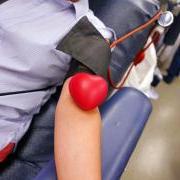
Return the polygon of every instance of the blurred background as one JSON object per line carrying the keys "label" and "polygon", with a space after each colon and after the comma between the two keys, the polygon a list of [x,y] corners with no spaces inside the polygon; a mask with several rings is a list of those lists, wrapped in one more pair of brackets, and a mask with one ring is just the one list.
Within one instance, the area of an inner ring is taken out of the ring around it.
{"label": "blurred background", "polygon": [[153,111],[140,140],[136,148],[121,179],[124,180],[138,180],[142,179],[147,180],[180,180],[180,47],[180,34],[179,36],[180,28],[180,1],[171,0],[173,1],[162,0],[161,5],[164,10],[169,10],[173,12],[174,16],[174,23],[166,30],[160,27],[157,27],[157,31],[160,35],[159,42],[155,45],[157,57],[157,66],[155,70],[154,75],[153,81],[151,85],[151,89],[147,94],[152,100],[153,107]]}

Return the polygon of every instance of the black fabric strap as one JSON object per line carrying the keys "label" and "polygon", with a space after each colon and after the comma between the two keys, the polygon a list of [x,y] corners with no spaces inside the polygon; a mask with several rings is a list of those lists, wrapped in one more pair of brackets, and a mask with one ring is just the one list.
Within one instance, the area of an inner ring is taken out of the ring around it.
{"label": "black fabric strap", "polygon": [[56,49],[64,52],[65,53],[70,55],[77,61],[82,65],[83,65],[91,71],[98,75],[99,75],[107,79],[107,69],[110,63],[111,55],[111,50],[108,43],[107,42],[95,27],[91,24],[86,16],[82,18],[79,21],[64,38],[58,45]]}

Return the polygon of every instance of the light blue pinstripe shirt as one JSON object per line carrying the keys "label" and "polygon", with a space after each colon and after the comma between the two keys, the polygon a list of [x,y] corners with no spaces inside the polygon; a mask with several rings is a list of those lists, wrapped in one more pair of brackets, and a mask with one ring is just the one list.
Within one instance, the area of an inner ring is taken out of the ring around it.
{"label": "light blue pinstripe shirt", "polygon": [[[107,30],[103,23],[97,19],[89,9],[88,0],[81,0],[77,3],[70,3],[65,0],[10,0],[0,6],[0,93],[15,91],[28,90],[42,88],[52,85],[61,85],[68,70],[71,57],[68,55],[55,49],[59,41],[63,38],[82,16],[86,15],[89,19],[105,38],[110,38],[112,34],[109,30]],[[0,97],[0,150],[4,148],[8,143],[13,142],[17,143],[27,130],[34,114],[39,112],[41,106],[48,100],[50,96],[55,90],[55,88],[50,89],[50,90],[38,92]]]}

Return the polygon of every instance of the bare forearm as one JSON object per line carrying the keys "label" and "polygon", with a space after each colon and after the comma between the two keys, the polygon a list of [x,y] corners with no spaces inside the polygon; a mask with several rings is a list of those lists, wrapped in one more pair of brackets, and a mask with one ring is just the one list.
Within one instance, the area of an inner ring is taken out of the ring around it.
{"label": "bare forearm", "polygon": [[55,156],[58,178],[58,179],[63,180],[85,180],[83,179],[90,180],[101,180],[101,155],[100,148],[101,122],[99,112],[97,108],[92,111],[87,112],[82,110],[74,104],[74,102],[69,94],[68,89],[65,87],[63,90],[61,97],[58,104],[56,112],[55,129]]}

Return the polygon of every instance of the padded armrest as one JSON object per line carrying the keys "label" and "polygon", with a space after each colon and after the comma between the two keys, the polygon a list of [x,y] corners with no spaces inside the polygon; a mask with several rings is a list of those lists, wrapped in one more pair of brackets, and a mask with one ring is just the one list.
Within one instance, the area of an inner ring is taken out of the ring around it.
{"label": "padded armrest", "polygon": [[103,156],[103,180],[115,180],[119,178],[123,172],[132,153],[136,146],[138,140],[142,132],[150,114],[152,110],[152,106],[148,98],[143,94],[141,92],[131,88],[125,88],[118,92],[107,102],[102,106],[101,111],[103,122],[103,144],[102,142],[103,150],[102,152]]}
{"label": "padded armrest", "polygon": [[[102,156],[103,176],[103,180],[115,180],[119,179],[125,168],[129,159],[129,158],[133,151],[148,119],[150,113],[152,109],[151,104],[147,97],[140,92],[134,89],[130,88],[124,88],[118,92],[105,103],[100,109],[102,117],[103,122],[102,141]],[[40,173],[35,180],[56,180],[56,174],[54,160],[52,160]]]}

